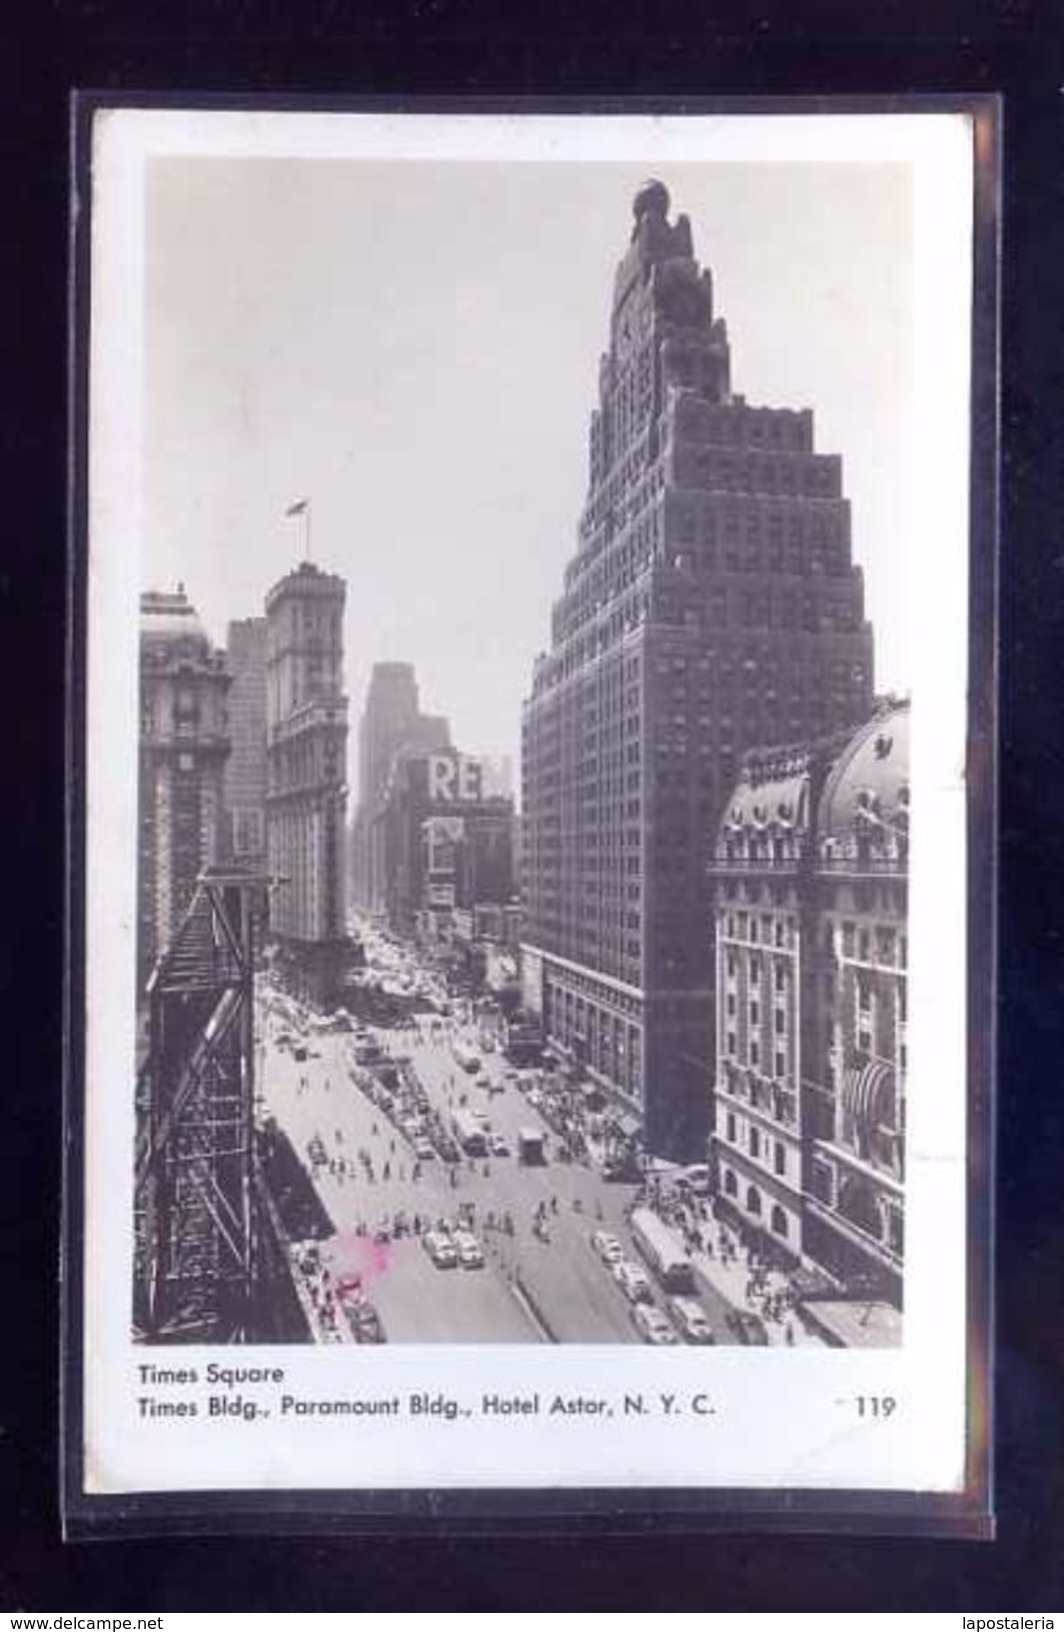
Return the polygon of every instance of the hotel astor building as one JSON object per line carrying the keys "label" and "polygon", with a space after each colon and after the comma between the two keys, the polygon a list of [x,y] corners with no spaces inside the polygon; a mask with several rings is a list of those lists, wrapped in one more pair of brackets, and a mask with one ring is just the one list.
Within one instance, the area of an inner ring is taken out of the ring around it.
{"label": "hotel astor building", "polygon": [[749,753],[720,826],[713,868],[717,954],[715,1112],[711,1167],[715,1190],[726,1208],[775,1257],[819,1267],[842,1289],[901,1307],[904,1248],[905,1094],[907,1067],[907,895],[909,804],[908,704],[887,705],[854,733],[809,745]]}
{"label": "hotel astor building", "polygon": [[815,452],[811,411],[750,406],[732,391],[730,349],[724,321],[715,316],[711,275],[695,259],[689,220],[669,221],[669,193],[651,181],[636,194],[630,244],[615,274],[609,333],[589,435],[589,483],[576,546],[552,612],[550,648],[537,659],[522,724],[524,1001],[540,1006],[547,1036],[590,1072],[642,1128],[651,1153],[702,1161],[708,1140],[714,1036],[714,958],[709,868],[724,804],[750,746],[808,739],[853,727],[872,711],[873,635],[864,615],[862,574],[853,561],[840,458]]}

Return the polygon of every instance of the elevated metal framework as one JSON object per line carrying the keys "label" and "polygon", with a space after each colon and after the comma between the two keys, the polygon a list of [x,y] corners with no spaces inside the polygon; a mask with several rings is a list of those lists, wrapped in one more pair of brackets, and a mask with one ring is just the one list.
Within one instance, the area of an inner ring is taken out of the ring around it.
{"label": "elevated metal framework", "polygon": [[191,905],[170,946],[159,959],[148,983],[147,1053],[138,1077],[135,1170],[136,1237],[134,1319],[137,1335],[145,1341],[226,1343],[268,1340],[286,1300],[287,1262],[257,1162],[255,1127],[254,959],[257,930],[266,908],[266,878],[237,867],[210,867],[200,875]]}

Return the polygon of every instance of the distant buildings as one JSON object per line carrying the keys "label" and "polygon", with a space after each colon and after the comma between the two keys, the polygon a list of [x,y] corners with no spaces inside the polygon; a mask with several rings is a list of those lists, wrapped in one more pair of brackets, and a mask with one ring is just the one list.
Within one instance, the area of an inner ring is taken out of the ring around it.
{"label": "distant buildings", "polygon": [[266,863],[265,821],[267,788],[266,668],[267,645],[267,622],[264,616],[229,622],[226,650],[231,681],[229,696],[231,751],[225,767],[225,800],[229,822],[228,845],[233,858],[260,871]]}
{"label": "distant buildings", "polygon": [[224,772],[230,746],[227,700],[231,682],[224,653],[214,650],[193,607],[181,587],[175,592],[146,592],[140,601],[140,704],[137,890],[137,991],[141,995],[158,956],[167,948],[190,903],[202,868],[219,860],[228,843],[224,805]]}
{"label": "distant buildings", "polygon": [[389,861],[381,849],[374,849],[375,819],[384,796],[395,757],[402,751],[412,754],[449,751],[451,745],[448,722],[442,717],[421,714],[414,665],[403,662],[379,662],[374,665],[359,728],[359,801],[351,833],[352,897],[356,905],[371,911],[384,910]]}
{"label": "distant buildings", "polygon": [[725,324],[714,316],[711,277],[695,260],[687,217],[668,222],[668,192],[653,181],[636,194],[631,241],[614,280],[608,353],[602,359],[589,440],[589,486],[577,544],[551,617],[551,649],[538,660],[523,715],[522,867],[525,916],[523,1001],[542,1013],[547,1034],[643,1122],[650,1151],[693,1161],[706,1155],[714,1018],[712,916],[708,869],[722,809],[747,747],[836,732],[868,716],[873,696],[873,633],[864,618],[861,572],[853,563],[839,458],[815,453],[811,412],[751,407],[733,392]]}
{"label": "distant buildings", "polygon": [[341,986],[349,952],[345,902],[345,842],[347,699],[343,691],[342,621],[345,596],[344,580],[305,561],[274,585],[267,597],[266,693],[267,757],[266,840],[271,886],[270,931],[280,950],[291,982],[314,1001],[331,1002]]}
{"label": "distant buildings", "polygon": [[491,763],[450,751],[430,754],[398,753],[393,760],[387,784],[372,823],[371,848],[380,863],[383,908],[394,929],[432,942],[474,938],[476,910],[494,906],[498,911],[490,926],[505,935],[507,922],[502,910],[511,903],[514,891],[512,848],[513,801]]}
{"label": "distant buildings", "polygon": [[909,810],[909,706],[893,704],[851,734],[807,746],[757,751],[747,756],[718,832],[712,870],[717,951],[715,1109],[711,1164],[718,1198],[743,1228],[779,1257],[822,1267],[843,1290],[901,1304],[904,1239],[905,1109],[907,1058],[907,889]]}

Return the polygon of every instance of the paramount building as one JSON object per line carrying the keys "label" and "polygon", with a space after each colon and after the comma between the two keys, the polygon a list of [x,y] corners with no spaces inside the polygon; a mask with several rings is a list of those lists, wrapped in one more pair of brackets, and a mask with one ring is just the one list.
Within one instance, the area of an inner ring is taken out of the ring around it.
{"label": "paramount building", "polygon": [[733,392],[725,323],[714,316],[711,275],[696,263],[687,217],[669,223],[669,193],[652,181],[636,194],[630,245],[615,274],[608,351],[600,364],[598,407],[591,413],[588,492],[575,550],[552,610],[550,650],[538,658],[523,715],[523,862],[525,987],[534,982],[546,1032],[641,1121],[648,1150],[681,1159],[702,1159],[706,1146],[714,1064],[713,937],[708,869],[724,802],[747,748],[820,736],[868,718],[873,696],[872,632],[864,618],[862,573],[853,563],[840,459],[815,452],[811,411],[752,407]]}

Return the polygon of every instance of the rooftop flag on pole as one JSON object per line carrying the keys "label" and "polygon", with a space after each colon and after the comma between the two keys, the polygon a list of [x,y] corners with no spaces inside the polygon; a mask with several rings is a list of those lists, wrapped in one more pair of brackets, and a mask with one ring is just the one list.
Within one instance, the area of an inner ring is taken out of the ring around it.
{"label": "rooftop flag on pole", "polygon": [[285,512],[286,517],[292,517],[305,514],[308,507],[308,500],[304,498],[289,506]]}

